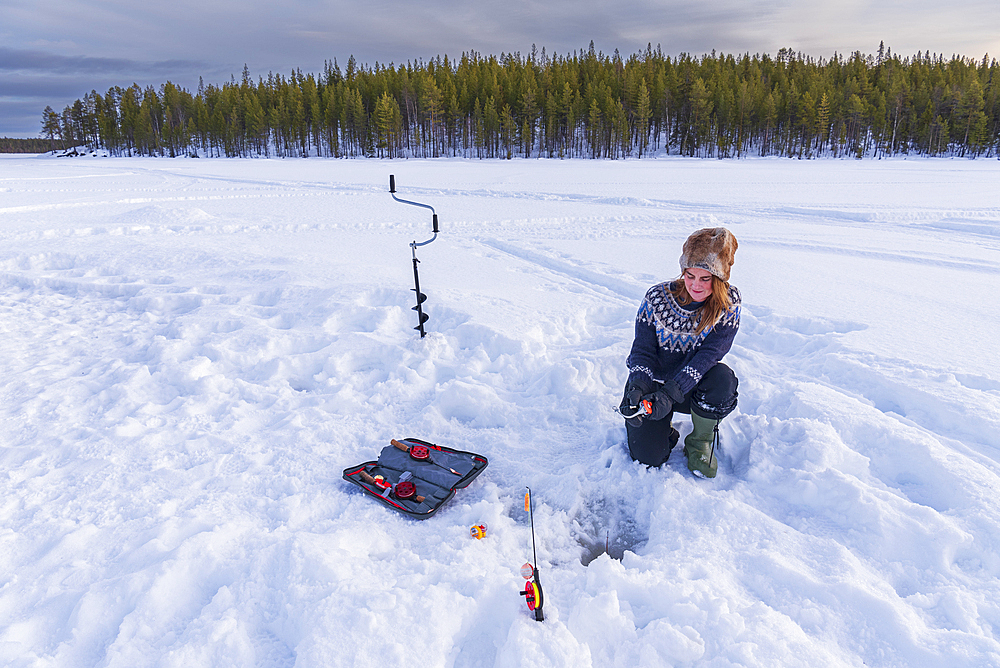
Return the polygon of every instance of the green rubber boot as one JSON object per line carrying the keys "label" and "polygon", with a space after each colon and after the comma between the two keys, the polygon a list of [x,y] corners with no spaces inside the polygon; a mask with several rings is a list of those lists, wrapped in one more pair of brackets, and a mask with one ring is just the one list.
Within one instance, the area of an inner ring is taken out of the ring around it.
{"label": "green rubber boot", "polygon": [[717,473],[717,458],[714,453],[718,442],[718,420],[702,417],[692,412],[691,414],[693,430],[685,439],[685,446],[684,451],[687,457],[689,470],[696,476],[706,478],[714,478]]}

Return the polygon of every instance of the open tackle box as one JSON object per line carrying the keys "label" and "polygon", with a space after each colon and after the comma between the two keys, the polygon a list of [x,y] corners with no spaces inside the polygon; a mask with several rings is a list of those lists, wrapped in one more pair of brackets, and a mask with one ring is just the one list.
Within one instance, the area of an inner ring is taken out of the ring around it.
{"label": "open tackle box", "polygon": [[428,519],[459,490],[469,485],[488,465],[487,457],[470,452],[452,449],[414,438],[393,440],[380,453],[377,461],[370,461],[345,469],[343,473],[344,479],[359,486],[365,493],[395,510],[418,519]]}

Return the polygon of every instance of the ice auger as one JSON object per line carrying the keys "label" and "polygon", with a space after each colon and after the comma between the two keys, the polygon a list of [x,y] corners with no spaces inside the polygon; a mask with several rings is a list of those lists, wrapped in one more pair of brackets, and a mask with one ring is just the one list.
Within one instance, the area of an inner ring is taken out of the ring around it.
{"label": "ice auger", "polygon": [[433,237],[423,242],[412,241],[410,245],[412,253],[412,259],[416,298],[416,305],[411,310],[417,311],[418,324],[414,329],[418,330],[422,339],[426,335],[424,324],[430,317],[423,312],[422,305],[427,298],[426,294],[422,293],[420,289],[418,269],[419,260],[416,255],[416,248],[427,245],[435,240],[439,232],[438,217],[432,206],[416,202],[406,200],[396,197],[394,175],[389,175],[389,182],[390,193],[395,201],[420,207],[430,209],[432,213],[432,225]]}

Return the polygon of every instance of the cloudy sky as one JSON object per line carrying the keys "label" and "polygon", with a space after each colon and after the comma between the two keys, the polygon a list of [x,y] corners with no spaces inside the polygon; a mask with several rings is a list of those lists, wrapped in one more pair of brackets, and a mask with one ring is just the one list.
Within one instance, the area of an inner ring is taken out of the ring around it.
{"label": "cloudy sky", "polygon": [[783,46],[816,57],[876,51],[881,40],[900,56],[926,51],[981,59],[985,53],[1000,58],[1000,0],[966,0],[957,6],[937,0],[588,0],[464,0],[370,0],[364,3],[345,0],[219,0],[152,2],[129,0],[0,0],[0,136],[38,137],[42,109],[48,104],[58,111],[93,89],[102,94],[115,85],[159,85],[167,81],[195,91],[199,80],[219,84],[241,74],[245,63],[255,76],[292,71],[321,72],[325,60],[337,60],[342,68],[352,54],[361,63],[399,63],[474,50],[482,54],[529,53],[532,46],[563,55],[588,47],[591,40],[606,54],[617,49],[625,56],[659,44],[666,55],[711,53],[774,53]]}

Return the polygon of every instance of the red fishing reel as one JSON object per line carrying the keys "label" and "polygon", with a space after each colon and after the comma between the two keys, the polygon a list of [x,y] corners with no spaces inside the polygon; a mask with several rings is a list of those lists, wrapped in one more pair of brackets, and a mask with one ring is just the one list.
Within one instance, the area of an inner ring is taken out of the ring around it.
{"label": "red fishing reel", "polygon": [[430,459],[430,452],[428,447],[421,445],[411,445],[408,451],[411,458],[421,461],[426,461]]}
{"label": "red fishing reel", "polygon": [[542,609],[543,603],[543,595],[541,586],[537,578],[537,571],[530,563],[526,563],[521,567],[520,574],[527,580],[523,589],[519,594],[525,597],[525,601],[529,611],[534,612],[536,621],[544,621]]}
{"label": "red fishing reel", "polygon": [[414,483],[407,480],[408,481],[402,481],[397,483],[394,490],[396,497],[402,500],[411,499],[416,495],[416,487]]}
{"label": "red fishing reel", "polygon": [[525,596],[526,604],[530,611],[541,611],[542,603],[542,591],[540,585],[532,581],[526,582],[524,590],[521,595]]}

